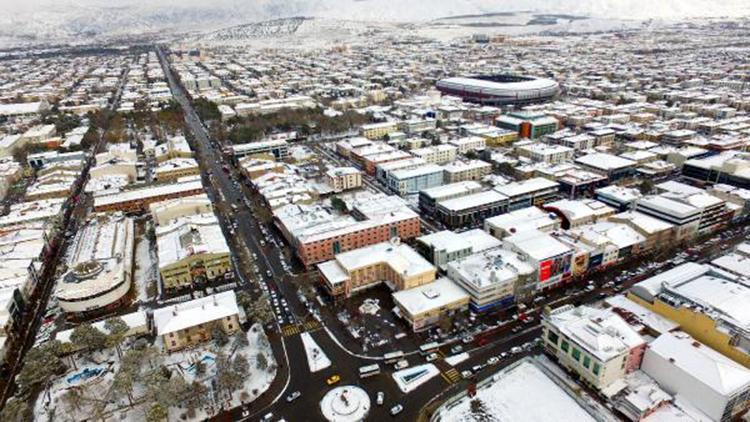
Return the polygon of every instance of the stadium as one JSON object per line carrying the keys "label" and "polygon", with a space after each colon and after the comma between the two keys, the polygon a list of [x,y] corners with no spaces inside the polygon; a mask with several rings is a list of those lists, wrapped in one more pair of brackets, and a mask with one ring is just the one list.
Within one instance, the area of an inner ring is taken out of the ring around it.
{"label": "stadium", "polygon": [[490,105],[525,104],[543,101],[553,98],[559,91],[559,84],[553,80],[526,76],[510,75],[502,75],[466,77],[456,77],[439,80],[435,86],[441,93],[460,97],[467,101]]}

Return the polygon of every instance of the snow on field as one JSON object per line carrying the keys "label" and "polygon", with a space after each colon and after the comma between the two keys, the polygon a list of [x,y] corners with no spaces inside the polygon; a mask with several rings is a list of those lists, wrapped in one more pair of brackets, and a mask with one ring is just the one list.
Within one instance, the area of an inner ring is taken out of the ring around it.
{"label": "snow on field", "polygon": [[[50,382],[49,387],[40,394],[34,406],[35,421],[59,421],[70,422],[90,419],[93,414],[93,405],[96,401],[108,400],[104,413],[122,421],[144,421],[147,403],[139,402],[146,392],[143,383],[134,383],[133,396],[137,404],[131,407],[126,397],[120,394],[115,395],[109,394],[114,376],[120,365],[118,356],[114,349],[106,349],[98,352],[79,354],[72,359],[63,360],[70,370],[60,377]],[[155,368],[163,365],[172,370],[172,376],[181,376],[189,383],[196,381],[202,382],[210,390],[216,371],[214,361],[218,353],[233,357],[242,354],[249,362],[249,373],[244,379],[244,383],[232,396],[231,401],[198,408],[193,418],[187,417],[185,408],[169,408],[170,420],[204,420],[221,408],[235,407],[254,400],[269,388],[277,372],[277,365],[269,342],[260,325],[254,325],[246,334],[249,346],[235,350],[234,340],[220,348],[213,342],[206,342],[190,349],[168,354],[158,353],[153,364]],[[64,398],[70,388],[76,388],[86,399],[76,406]],[[198,377],[194,368],[196,360],[203,360],[206,368],[205,374]],[[153,346],[162,351],[162,346],[158,340]],[[265,360],[265,365],[258,365],[259,358]],[[128,346],[123,346],[123,350],[127,350]]]}
{"label": "snow on field", "polygon": [[300,335],[304,347],[309,367],[311,372],[317,372],[331,366],[331,361],[317,344],[308,332],[305,332]]}
{"label": "snow on field", "polygon": [[538,367],[529,360],[523,360],[519,364],[494,375],[491,382],[479,387],[474,398],[464,397],[439,409],[436,420],[443,421],[508,420],[506,421],[547,422],[553,414],[555,422],[575,422],[592,421],[596,420]]}
{"label": "snow on field", "polygon": [[435,365],[430,363],[412,367],[399,371],[393,373],[392,376],[400,389],[404,393],[408,393],[414,390],[432,378],[438,375],[440,372]]}
{"label": "snow on field", "polygon": [[466,352],[461,353],[457,354],[445,358],[445,362],[452,366],[454,366],[468,359],[470,355]]}

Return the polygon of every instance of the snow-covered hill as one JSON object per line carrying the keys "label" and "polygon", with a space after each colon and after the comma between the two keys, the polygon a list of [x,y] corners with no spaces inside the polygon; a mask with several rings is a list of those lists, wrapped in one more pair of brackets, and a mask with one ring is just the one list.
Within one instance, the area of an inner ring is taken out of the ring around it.
{"label": "snow-covered hill", "polygon": [[[199,31],[206,32],[249,23],[299,16],[323,17],[351,21],[406,22],[423,22],[456,15],[481,14],[523,10],[541,13],[562,13],[603,18],[636,19],[674,19],[704,16],[750,16],[750,0],[529,0],[525,1],[511,0],[210,0],[0,0],[0,39],[7,37],[58,41],[117,37],[157,33],[161,35]],[[248,26],[247,30],[262,33],[273,28],[286,32],[289,28],[276,25],[265,29]]]}

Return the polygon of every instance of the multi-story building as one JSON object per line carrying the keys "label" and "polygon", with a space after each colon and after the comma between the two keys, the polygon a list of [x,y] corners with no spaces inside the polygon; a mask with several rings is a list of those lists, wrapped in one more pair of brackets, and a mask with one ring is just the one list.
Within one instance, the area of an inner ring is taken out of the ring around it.
{"label": "multi-story building", "polygon": [[710,184],[720,183],[742,188],[750,189],[750,153],[733,151],[729,151],[704,158],[692,159],[685,161],[681,171],[683,176],[694,180]]}
{"label": "multi-story building", "polygon": [[724,200],[709,194],[703,189],[675,181],[667,181],[656,186],[656,190],[666,197],[673,200],[690,205],[701,210],[701,215],[698,230],[698,234],[712,233],[720,229],[729,223],[733,216],[733,210],[729,208]]}
{"label": "multi-story building", "polygon": [[368,139],[379,139],[384,137],[390,133],[394,132],[399,130],[399,122],[393,121],[395,122],[387,122],[367,124],[360,127],[360,135]]}
{"label": "multi-story building", "polygon": [[493,189],[508,198],[508,211],[512,211],[534,205],[540,205],[559,193],[559,183],[544,178],[539,177],[510,183],[504,185],[497,186]]}
{"label": "multi-story building", "polygon": [[618,315],[609,309],[597,309],[586,306],[575,307],[570,304],[558,308],[545,311],[542,321],[544,345],[546,350],[555,357],[562,366],[579,375],[580,379],[598,390],[603,390],[629,373],[640,367],[646,347],[646,342],[631,326]]}
{"label": "multi-story building", "polygon": [[274,140],[246,143],[247,144],[236,144],[231,147],[234,158],[237,159],[247,156],[251,156],[255,155],[266,156],[272,155],[275,159],[280,160],[287,158],[289,154],[287,141],[282,139]]}
{"label": "multi-story building", "polygon": [[412,169],[423,166],[426,162],[422,158],[413,157],[410,158],[378,164],[376,167],[376,179],[381,183],[385,185],[387,182],[388,175],[391,171]]}
{"label": "multi-story building", "polygon": [[437,202],[469,195],[475,193],[482,191],[482,185],[474,181],[465,181],[463,182],[453,183],[426,189],[419,192],[419,206],[421,211],[430,215],[434,214]]}
{"label": "multi-story building", "polygon": [[508,197],[493,190],[470,194],[456,198],[444,200],[437,202],[435,214],[437,219],[448,227],[455,228],[469,225],[469,226],[481,224],[484,219],[506,212],[508,208]]}
{"label": "multi-story building", "polygon": [[538,138],[558,130],[559,124],[558,120],[553,117],[538,113],[520,111],[522,112],[512,112],[502,116],[497,117],[494,124],[499,127],[517,132],[521,138]]}
{"label": "multi-story building", "polygon": [[422,331],[439,323],[443,318],[447,318],[468,308],[469,297],[466,292],[449,278],[443,277],[432,282],[408,289],[397,291],[392,294],[394,303],[399,311],[400,316],[408,322],[414,332]]}
{"label": "multi-story building", "polygon": [[126,190],[121,192],[94,197],[94,210],[97,212],[110,212],[114,211],[133,212],[142,212],[147,211],[149,206],[153,203],[175,198],[198,195],[205,192],[201,180],[191,178],[187,180],[169,184],[159,185],[143,188]]}
{"label": "multi-story building", "polygon": [[334,259],[317,265],[324,285],[332,296],[339,296],[350,297],[355,293],[382,283],[386,284],[394,291],[409,289],[429,283],[435,280],[436,270],[428,261],[407,245],[397,240],[383,242],[337,254]]}
{"label": "multi-story building", "polygon": [[557,201],[547,202],[542,207],[549,212],[553,212],[559,216],[561,220],[561,226],[565,230],[596,222],[604,219],[615,214],[616,210],[600,201],[583,199],[584,200],[572,200],[565,199]]}
{"label": "multi-story building", "polygon": [[473,160],[466,162],[457,160],[446,164],[443,166],[444,178],[445,183],[454,183],[473,180],[480,180],[492,172],[492,165],[486,162],[479,160]]}
{"label": "multi-story building", "polygon": [[339,167],[328,170],[325,175],[325,179],[328,185],[336,192],[354,189],[361,187],[362,183],[362,176],[360,171],[353,167]]}
{"label": "multi-story building", "polygon": [[8,191],[12,185],[22,178],[23,170],[20,164],[9,158],[0,159],[0,201],[7,195]]}
{"label": "multi-story building", "polygon": [[357,155],[358,150],[354,151],[355,162],[360,164],[367,174],[371,175],[375,175],[379,165],[394,162],[405,160],[412,158],[412,155],[404,151],[398,150],[393,150],[381,153],[370,154],[362,156]]}
{"label": "multi-story building", "polygon": [[372,141],[366,138],[360,137],[353,137],[340,141],[336,143],[336,152],[340,155],[346,157],[350,157],[351,151],[357,149],[372,145],[374,145]]}
{"label": "multi-story building", "polygon": [[658,383],[666,392],[680,398],[710,420],[725,422],[741,419],[750,404],[750,371],[684,333],[664,333],[650,343],[644,355],[641,367],[644,372]]}
{"label": "multi-story building", "polygon": [[287,239],[294,247],[300,260],[307,266],[332,259],[337,254],[389,240],[396,237],[406,240],[419,236],[420,230],[419,215],[409,208],[405,201],[396,196],[387,196],[367,199],[353,204],[351,214],[344,216],[336,215],[321,207],[311,207],[297,204],[284,206],[274,210],[274,218],[278,227]]}
{"label": "multi-story building", "polygon": [[435,265],[440,268],[444,268],[447,263],[464,258],[472,254],[501,246],[501,242],[480,229],[474,229],[459,233],[447,230],[433,233],[417,238],[417,247],[421,254],[426,257]]}
{"label": "multi-story building", "polygon": [[534,269],[535,277],[528,286],[519,286],[519,295],[528,298],[537,291],[546,290],[557,287],[568,280],[572,274],[571,262],[574,252],[572,248],[561,242],[551,235],[537,230],[529,230],[503,238],[504,247],[523,256],[527,262]]}
{"label": "multi-story building", "polygon": [[674,225],[667,222],[636,211],[629,211],[609,216],[608,221],[625,224],[627,225],[643,236],[645,240],[642,246],[643,250],[649,250],[661,248],[665,245],[669,245],[673,238]]}
{"label": "multi-story building", "polygon": [[513,211],[500,215],[485,219],[484,224],[484,230],[491,235],[499,239],[518,233],[530,230],[538,230],[544,232],[549,232],[561,228],[561,221],[556,214],[545,211],[538,207],[532,206]]}
{"label": "multi-story building", "polygon": [[525,286],[533,284],[534,274],[534,268],[511,251],[501,248],[493,248],[447,264],[447,276],[467,291],[471,299],[470,309],[475,312],[484,312],[508,307],[514,304],[517,297],[525,297]]}
{"label": "multi-story building", "polygon": [[230,335],[240,330],[240,316],[235,294],[233,290],[227,291],[154,310],[153,318],[156,335],[162,339],[165,351],[172,352],[196,345],[212,339],[215,328],[221,329],[225,334]]}
{"label": "multi-story building", "polygon": [[[401,131],[402,131],[408,135],[420,134],[427,131],[431,131],[435,129],[437,121],[431,118],[425,119],[411,119],[400,122],[399,126]],[[363,133],[364,136],[368,137],[368,136]],[[364,132],[364,125],[363,130]]]}
{"label": "multi-story building", "polygon": [[218,221],[213,214],[199,214],[180,217],[156,228],[156,237],[159,271],[164,289],[174,289],[204,284],[208,281],[232,276],[232,267],[229,249]]}
{"label": "multi-story building", "polygon": [[636,203],[636,210],[642,213],[656,218],[671,224],[675,225],[674,236],[674,240],[677,242],[693,238],[698,232],[701,216],[701,209],[695,207],[689,204],[661,195],[650,195],[639,199]]}
{"label": "multi-story building", "polygon": [[520,141],[514,145],[514,150],[517,155],[522,157],[526,157],[536,162],[540,162],[552,164],[556,164],[572,160],[574,156],[574,150],[565,146],[559,145],[551,145],[528,140],[530,141]]}
{"label": "multi-story building", "polygon": [[403,196],[415,194],[422,190],[431,188],[442,185],[444,181],[443,167],[433,164],[425,164],[427,165],[406,170],[395,170],[388,173],[386,183],[387,187],[396,194]]}
{"label": "multi-story building", "polygon": [[114,309],[125,301],[132,284],[134,244],[134,221],[120,214],[106,215],[96,214],[79,231],[70,249],[67,265],[68,271],[61,277],[55,295],[63,311],[72,314],[82,314]]}
{"label": "multi-story building", "polygon": [[411,150],[410,153],[416,157],[424,159],[427,163],[434,164],[444,164],[452,161],[456,159],[458,148],[452,145],[441,144],[433,146]]}
{"label": "multi-story building", "polygon": [[172,158],[161,163],[155,168],[153,176],[155,181],[163,182],[176,181],[177,179],[200,174],[200,168],[197,161],[193,158]]}
{"label": "multi-story building", "polygon": [[611,182],[619,180],[633,175],[635,171],[636,163],[630,160],[609,154],[601,153],[593,153],[577,158],[575,162],[591,170],[607,176]]}
{"label": "multi-story building", "polygon": [[465,154],[471,151],[480,151],[485,149],[486,145],[486,140],[479,136],[469,136],[451,140],[447,143],[456,147],[459,154]]}
{"label": "multi-story building", "polygon": [[173,199],[150,204],[149,209],[151,215],[154,222],[157,226],[166,224],[178,218],[192,215],[207,214],[211,214],[213,210],[212,202],[204,192],[198,195]]}
{"label": "multi-story building", "polygon": [[479,123],[475,123],[471,124],[463,125],[459,128],[461,134],[468,136],[475,136],[484,139],[486,146],[506,146],[517,140],[519,135],[518,131],[505,129]]}
{"label": "multi-story building", "polygon": [[643,196],[638,189],[623,187],[615,185],[612,185],[600,188],[595,190],[595,199],[605,203],[615,208],[620,211],[627,211],[635,208],[637,201]]}
{"label": "multi-story building", "polygon": [[750,299],[750,288],[740,279],[714,267],[708,265],[689,262],[642,281],[631,288],[627,297],[642,306],[680,324],[681,329],[713,349],[746,367],[750,367],[750,320],[746,315],[747,304]]}

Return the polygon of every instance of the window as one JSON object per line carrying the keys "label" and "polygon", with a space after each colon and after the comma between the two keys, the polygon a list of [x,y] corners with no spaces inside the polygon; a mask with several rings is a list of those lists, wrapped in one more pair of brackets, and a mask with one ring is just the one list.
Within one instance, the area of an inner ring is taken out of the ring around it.
{"label": "window", "polygon": [[549,331],[547,337],[550,343],[557,345],[559,336],[555,333],[551,331]]}
{"label": "window", "polygon": [[576,348],[574,347],[572,352],[572,356],[574,360],[579,361],[581,356],[581,352]]}
{"label": "window", "polygon": [[390,227],[390,236],[391,238],[399,236],[398,235],[398,227]]}
{"label": "window", "polygon": [[599,375],[601,369],[599,364],[598,363],[594,363],[593,369],[593,373],[596,375]]}
{"label": "window", "polygon": [[561,344],[561,349],[565,352],[567,353],[569,349],[569,345],[567,341],[563,340]]}
{"label": "window", "polygon": [[584,356],[583,362],[583,366],[588,369],[590,366],[591,360],[589,356]]}

